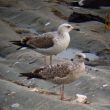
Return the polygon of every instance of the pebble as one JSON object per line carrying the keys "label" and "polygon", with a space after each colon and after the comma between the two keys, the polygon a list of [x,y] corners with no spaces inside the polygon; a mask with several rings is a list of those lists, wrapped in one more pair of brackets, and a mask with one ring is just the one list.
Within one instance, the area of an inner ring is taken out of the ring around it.
{"label": "pebble", "polygon": [[48,22],[44,25],[46,26],[50,25],[50,22]]}
{"label": "pebble", "polygon": [[19,103],[15,103],[11,105],[11,107],[16,108],[17,108],[21,105]]}

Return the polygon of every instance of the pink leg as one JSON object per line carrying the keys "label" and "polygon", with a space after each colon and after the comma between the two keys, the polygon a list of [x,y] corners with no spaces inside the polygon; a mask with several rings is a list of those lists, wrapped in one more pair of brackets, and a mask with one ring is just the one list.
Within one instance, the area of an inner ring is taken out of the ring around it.
{"label": "pink leg", "polygon": [[50,55],[50,65],[52,65],[52,55]]}
{"label": "pink leg", "polygon": [[60,89],[61,95],[61,100],[64,100],[64,85],[62,85]]}
{"label": "pink leg", "polygon": [[60,92],[61,96],[60,100],[61,99],[63,101],[72,101],[72,98],[65,98],[64,95],[64,85],[62,85],[60,89],[61,94]]}
{"label": "pink leg", "polygon": [[44,55],[44,62],[46,66],[47,64],[46,55],[45,57]]}

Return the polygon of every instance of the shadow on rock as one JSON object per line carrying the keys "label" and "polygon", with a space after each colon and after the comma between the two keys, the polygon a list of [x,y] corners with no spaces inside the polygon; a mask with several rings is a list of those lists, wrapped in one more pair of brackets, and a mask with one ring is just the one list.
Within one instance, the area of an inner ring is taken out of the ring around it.
{"label": "shadow on rock", "polygon": [[98,9],[102,6],[107,6],[105,7],[110,6],[110,1],[108,0],[97,0],[99,1],[95,0],[81,0],[78,2],[76,1],[69,3],[69,5],[74,6],[87,8]]}
{"label": "shadow on rock", "polygon": [[78,23],[90,21],[96,21],[104,23],[105,22],[104,18],[94,15],[90,14],[86,14],[75,12],[74,12],[69,16],[68,21],[70,22],[74,22]]}

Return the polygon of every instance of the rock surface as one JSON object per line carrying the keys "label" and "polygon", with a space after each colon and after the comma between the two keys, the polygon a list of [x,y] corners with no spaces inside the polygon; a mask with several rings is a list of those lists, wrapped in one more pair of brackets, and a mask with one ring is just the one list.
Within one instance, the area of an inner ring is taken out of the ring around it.
{"label": "rock surface", "polygon": [[[38,110],[36,109],[43,110],[59,110],[57,109],[65,110],[69,109],[70,110],[83,110],[81,109],[88,110],[110,110],[110,54],[102,51],[105,50],[109,50],[110,46],[110,30],[106,30],[104,24],[97,21],[91,21],[83,23],[71,23],[71,25],[76,25],[80,27],[80,31],[74,31],[70,33],[71,37],[71,41],[69,47],[73,49],[75,48],[79,49],[83,51],[94,53],[100,53],[99,60],[94,61],[89,63],[96,67],[86,66],[88,72],[78,80],[66,86],[65,87],[65,93],[66,95],[75,99],[76,94],[82,94],[87,96],[91,103],[86,105],[78,103],[61,101],[59,99],[59,95],[54,95],[42,93],[34,92],[30,91],[31,87],[42,88],[46,90],[58,92],[60,88],[52,86],[56,86],[50,82],[46,82],[42,80],[34,79],[28,80],[19,76],[19,72],[28,72],[35,68],[42,66],[44,62],[44,57],[38,53],[32,50],[24,48],[25,49],[15,50],[19,47],[12,45],[9,41],[13,40],[17,40],[22,38],[26,36],[30,36],[31,35],[55,30],[59,24],[66,22],[68,17],[73,11],[87,13],[92,13],[96,15],[104,17],[105,13],[110,11],[110,7],[95,10],[71,7],[62,2],[60,5],[54,1],[49,2],[44,0],[19,0],[16,4],[16,0],[4,0],[0,0],[0,109],[3,110]],[[54,59],[54,63],[57,63],[63,60],[56,57]],[[25,31],[23,30],[28,30],[29,32]],[[2,1],[2,5],[1,2]]]}

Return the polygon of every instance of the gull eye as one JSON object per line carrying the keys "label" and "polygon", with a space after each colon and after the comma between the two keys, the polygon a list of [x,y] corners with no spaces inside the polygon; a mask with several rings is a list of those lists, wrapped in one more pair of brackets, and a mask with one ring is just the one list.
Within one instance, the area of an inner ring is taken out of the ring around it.
{"label": "gull eye", "polygon": [[67,28],[71,28],[71,26],[67,26]]}
{"label": "gull eye", "polygon": [[83,57],[81,55],[77,55],[78,59],[79,58]]}

